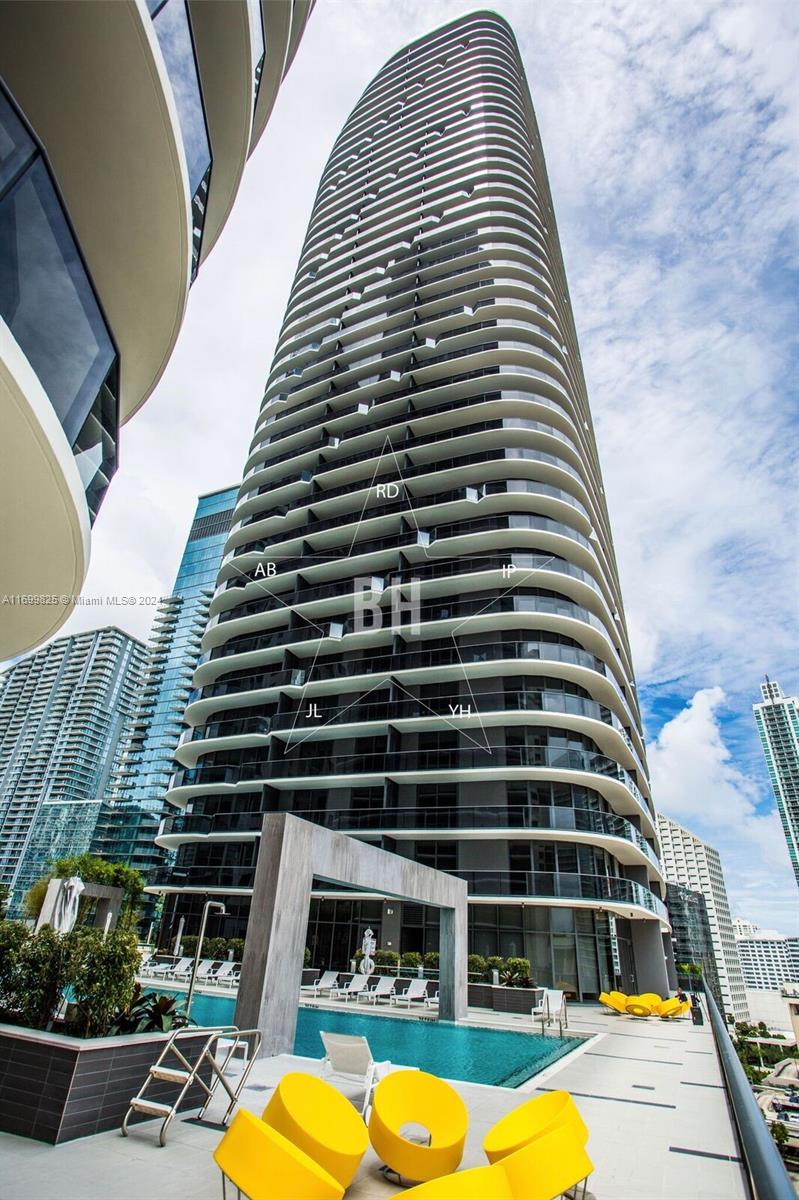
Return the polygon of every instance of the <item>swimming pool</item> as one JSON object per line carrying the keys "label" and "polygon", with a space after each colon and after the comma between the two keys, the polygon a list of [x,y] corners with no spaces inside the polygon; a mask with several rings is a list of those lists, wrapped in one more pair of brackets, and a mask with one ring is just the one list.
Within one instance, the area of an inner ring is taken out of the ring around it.
{"label": "swimming pool", "polygon": [[[499,1086],[516,1087],[576,1047],[580,1039],[542,1036],[538,1034],[453,1024],[449,1022],[366,1015],[353,1011],[335,1011],[299,1006],[294,1052],[298,1055],[315,1058],[324,1057],[319,1030],[367,1036],[375,1059],[417,1067],[448,1079]],[[196,994],[192,1004],[192,1015],[197,1022],[209,1025],[232,1024],[235,1005],[234,997]]]}

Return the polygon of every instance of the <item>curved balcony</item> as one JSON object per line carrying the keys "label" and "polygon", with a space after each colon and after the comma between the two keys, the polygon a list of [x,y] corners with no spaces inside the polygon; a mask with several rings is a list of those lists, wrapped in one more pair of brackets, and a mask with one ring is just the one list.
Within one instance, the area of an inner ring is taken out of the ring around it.
{"label": "curved balcony", "polygon": [[[365,735],[384,731],[391,725],[401,732],[428,731],[439,727],[443,716],[448,719],[465,704],[471,709],[473,698],[466,699],[457,686],[450,696],[438,696],[435,710],[428,701],[404,696],[390,699],[390,685],[386,681],[384,698],[371,689],[369,701],[328,705],[323,696],[318,703],[318,727],[310,731],[294,710],[262,716],[235,717],[235,712],[184,732],[176,750],[177,763],[194,768],[202,755],[223,749],[265,745],[273,733],[310,741],[325,736]],[[467,729],[503,726],[511,715],[515,724],[534,724],[547,715],[563,715],[563,726],[592,737],[602,751],[604,743],[609,757],[626,760],[627,766],[645,780],[645,772],[626,728],[612,710],[590,698],[562,691],[532,687],[528,690],[481,691],[473,713],[458,718],[458,728]],[[525,676],[515,679],[518,687],[524,688]]]}
{"label": "curved balcony", "polygon": [[622,814],[636,815],[644,820],[650,836],[655,836],[652,815],[634,777],[615,760],[591,751],[535,746],[477,748],[349,754],[295,754],[289,745],[282,760],[265,756],[232,765],[205,764],[177,771],[172,778],[168,799],[178,806],[192,796],[220,786],[236,790],[239,784],[252,791],[266,782],[281,789],[290,786],[324,786],[332,778],[362,786],[368,783],[381,784],[387,776],[400,783],[455,782],[478,778],[491,780],[502,772],[503,779],[544,777],[582,783],[595,788]]}
{"label": "curved balcony", "polygon": [[[609,911],[630,920],[657,919],[665,930],[669,928],[666,906],[652,891],[640,884],[622,877],[556,872],[498,871],[454,871],[447,872],[467,881],[470,903],[539,904],[549,906],[586,907]],[[151,875],[147,892],[200,892],[212,894],[250,894],[254,884],[255,866],[228,867],[195,866],[156,871]],[[331,890],[323,885],[313,894],[342,895],[343,889]]]}
{"label": "curved balcony", "polygon": [[[599,845],[613,853],[620,862],[631,865],[645,865],[659,881],[662,877],[656,853],[633,823],[618,815],[586,809],[535,805],[506,806],[502,805],[465,806],[453,807],[404,807],[290,810],[296,816],[335,831],[362,837],[386,836],[398,841],[440,839],[462,841],[490,836],[504,840],[554,840]],[[158,845],[171,849],[198,840],[251,840],[260,836],[264,815],[261,811],[230,812],[211,814],[178,813],[163,817],[157,840]]]}

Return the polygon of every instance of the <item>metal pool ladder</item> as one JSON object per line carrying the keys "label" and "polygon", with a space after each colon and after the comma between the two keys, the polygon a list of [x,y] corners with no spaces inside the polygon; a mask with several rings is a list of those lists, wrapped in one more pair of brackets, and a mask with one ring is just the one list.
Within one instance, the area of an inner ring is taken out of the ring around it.
{"label": "metal pool ladder", "polygon": [[[166,1143],[167,1130],[192,1086],[196,1084],[206,1092],[206,1098],[197,1116],[201,1120],[220,1084],[231,1100],[222,1118],[222,1125],[227,1124],[260,1049],[261,1033],[258,1029],[240,1030],[233,1025],[206,1028],[184,1027],[174,1031],[168,1039],[155,1063],[151,1066],[138,1094],[132,1098],[121,1127],[122,1136],[128,1136],[128,1123],[135,1112],[163,1118],[157,1143],[163,1147]],[[179,1093],[172,1105],[147,1097],[146,1092],[157,1080],[181,1086]],[[243,1052],[243,1067],[233,1087],[224,1074],[235,1054]],[[186,1049],[185,1055],[178,1043],[191,1039],[195,1041],[204,1036],[204,1041],[199,1051]],[[208,1082],[200,1075],[203,1067],[211,1074]],[[221,1050],[223,1055],[220,1062],[217,1057]]]}

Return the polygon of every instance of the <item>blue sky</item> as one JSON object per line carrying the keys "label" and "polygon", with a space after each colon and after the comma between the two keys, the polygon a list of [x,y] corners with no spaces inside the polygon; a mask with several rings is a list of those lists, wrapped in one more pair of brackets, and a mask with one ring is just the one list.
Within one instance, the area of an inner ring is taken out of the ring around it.
{"label": "blue sky", "polygon": [[[751,3],[630,0],[509,0],[494,5],[511,23],[518,37],[542,134],[600,450],[647,731],[656,804],[719,847],[735,912],[786,932],[799,932],[799,904],[751,718],[764,671],[797,693],[797,328],[797,186],[799,5],[782,0]],[[320,0],[265,135],[250,165],[232,219],[195,285],[179,346],[158,390],[123,433],[120,470],[98,519],[85,594],[168,592],[198,493],[238,482],[319,175],[346,114],[384,60],[408,41],[474,6],[452,0]],[[152,609],[108,609],[101,614],[144,636]],[[77,612],[66,631],[98,623],[97,608]]]}

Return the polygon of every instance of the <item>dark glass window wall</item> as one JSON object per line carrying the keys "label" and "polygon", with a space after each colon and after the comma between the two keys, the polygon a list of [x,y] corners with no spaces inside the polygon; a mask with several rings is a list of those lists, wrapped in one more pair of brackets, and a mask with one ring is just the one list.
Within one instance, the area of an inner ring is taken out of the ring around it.
{"label": "dark glass window wall", "polygon": [[30,363],[50,401],[74,453],[93,521],[116,465],[116,445],[118,425],[118,355],[64,209],[41,150],[7,93],[0,87],[0,313]]}

